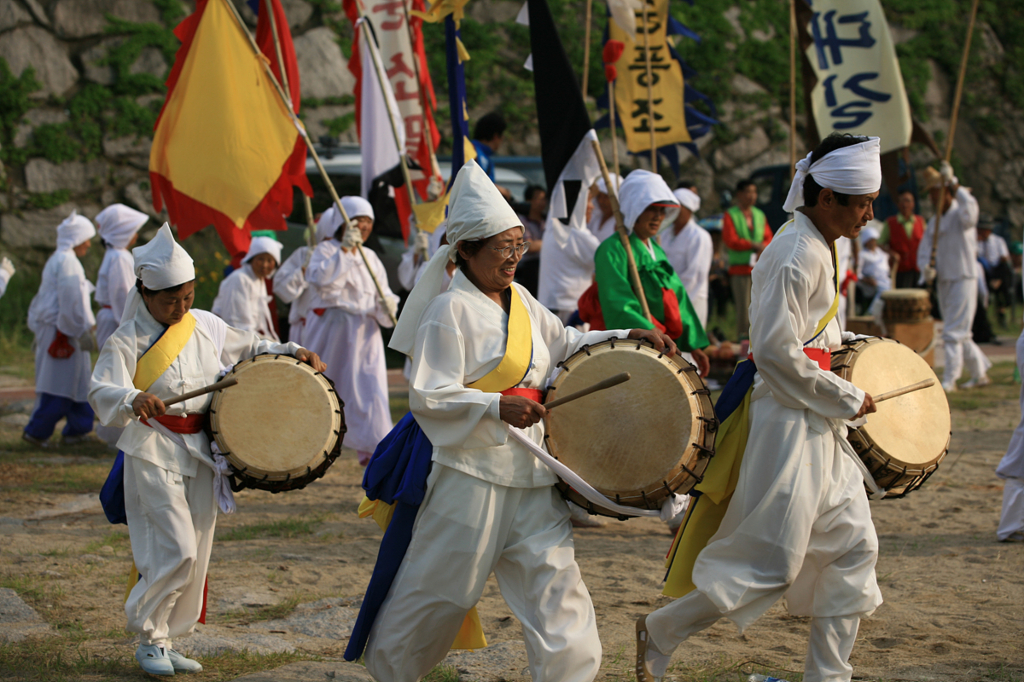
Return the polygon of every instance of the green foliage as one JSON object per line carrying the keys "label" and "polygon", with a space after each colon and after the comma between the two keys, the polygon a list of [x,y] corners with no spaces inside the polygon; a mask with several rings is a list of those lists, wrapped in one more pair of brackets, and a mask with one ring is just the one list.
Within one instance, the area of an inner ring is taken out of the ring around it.
{"label": "green foliage", "polygon": [[161,13],[161,19],[166,26],[170,27],[174,27],[180,19],[187,15],[185,8],[180,0],[152,0],[153,3]]}
{"label": "green foliage", "polygon": [[0,56],[0,142],[3,148],[0,152],[0,161],[11,162],[21,162],[11,154],[15,152],[12,144],[16,128],[25,114],[33,106],[29,96],[43,87],[35,78],[34,69],[30,66],[17,76],[12,73],[6,60]]}
{"label": "green foliage", "polygon": [[112,47],[100,63],[112,66],[115,72],[115,82],[113,88],[115,94],[140,95],[163,91],[163,79],[149,74],[131,74],[130,69],[146,47],[155,47],[160,49],[167,64],[173,64],[176,52],[180,44],[172,30],[155,23],[135,23],[123,20],[108,14],[106,18],[108,22],[105,33],[122,37],[122,41]]}
{"label": "green foliage", "polygon": [[32,207],[43,209],[53,208],[67,202],[71,196],[71,191],[64,189],[48,193],[40,193],[29,195],[28,202]]}
{"label": "green foliage", "polygon": [[355,114],[351,112],[334,118],[324,120],[323,124],[327,129],[330,135],[336,137],[351,128],[355,121]]}

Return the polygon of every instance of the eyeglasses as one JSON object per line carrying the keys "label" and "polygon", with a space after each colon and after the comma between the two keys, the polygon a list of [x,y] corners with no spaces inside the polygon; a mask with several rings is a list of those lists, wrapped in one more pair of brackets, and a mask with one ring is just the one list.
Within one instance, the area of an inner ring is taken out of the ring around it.
{"label": "eyeglasses", "polygon": [[511,258],[514,252],[517,256],[521,256],[529,250],[530,246],[530,241],[525,241],[518,245],[512,245],[504,247],[488,247],[500,255],[504,259]]}

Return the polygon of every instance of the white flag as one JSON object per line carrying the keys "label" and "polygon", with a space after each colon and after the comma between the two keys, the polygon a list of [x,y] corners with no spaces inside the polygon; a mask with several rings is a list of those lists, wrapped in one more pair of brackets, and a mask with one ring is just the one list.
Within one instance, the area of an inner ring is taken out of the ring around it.
{"label": "white flag", "polygon": [[[373,179],[392,169],[400,163],[400,154],[406,145],[404,121],[401,117],[390,81],[382,71],[383,64],[368,24],[360,37],[362,66],[360,113],[361,181],[361,194],[367,198]],[[397,131],[398,137],[397,148],[393,131]],[[363,23],[367,19],[360,19],[359,24]]]}
{"label": "white flag", "polygon": [[608,7],[612,17],[615,22],[632,40],[636,40],[637,13],[641,10],[642,5],[641,0],[607,0]]}

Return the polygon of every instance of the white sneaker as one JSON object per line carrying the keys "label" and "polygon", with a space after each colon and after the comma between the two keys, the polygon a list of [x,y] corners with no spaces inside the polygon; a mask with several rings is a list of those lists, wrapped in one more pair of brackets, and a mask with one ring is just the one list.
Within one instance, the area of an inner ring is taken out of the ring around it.
{"label": "white sneaker", "polygon": [[975,378],[973,378],[961,384],[960,388],[967,389],[977,388],[989,385],[992,381],[985,375]]}
{"label": "white sneaker", "polygon": [[173,676],[175,673],[175,669],[168,655],[167,650],[155,645],[146,645],[140,644],[135,654],[136,658],[145,673],[152,675],[163,676]]}
{"label": "white sneaker", "polygon": [[573,527],[582,528],[590,528],[603,527],[607,524],[598,516],[589,514],[585,509],[571,502],[567,502],[570,512],[570,518]]}
{"label": "white sneaker", "polygon": [[952,393],[958,391],[957,387],[955,383],[949,384],[943,383],[942,386],[943,390],[947,393]]}
{"label": "white sneaker", "polygon": [[203,666],[195,660],[190,659],[173,649],[168,649],[167,653],[175,672],[186,673],[195,673],[202,672]]}

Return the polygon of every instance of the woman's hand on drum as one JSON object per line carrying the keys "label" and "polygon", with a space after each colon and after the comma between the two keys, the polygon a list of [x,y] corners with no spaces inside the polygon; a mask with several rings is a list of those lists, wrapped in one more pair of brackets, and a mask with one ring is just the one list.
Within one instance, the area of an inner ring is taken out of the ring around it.
{"label": "woman's hand on drum", "polygon": [[324,372],[327,367],[317,354],[304,348],[300,348],[295,355],[296,359],[297,359],[308,364],[317,372]]}
{"label": "woman's hand on drum", "polygon": [[672,357],[677,351],[676,343],[666,334],[652,329],[637,329],[630,330],[627,338],[637,340],[647,340],[653,345],[654,349],[665,354]]}
{"label": "woman's hand on drum", "polygon": [[163,401],[154,395],[145,392],[141,392],[133,399],[132,406],[135,415],[143,419],[147,419],[164,415],[167,411]]}
{"label": "woman's hand on drum", "polygon": [[857,413],[853,418],[854,420],[859,419],[870,413],[875,413],[877,410],[874,400],[870,394],[866,394],[862,405]]}
{"label": "woman's hand on drum", "polygon": [[548,411],[541,404],[522,396],[510,396],[502,395],[499,404],[499,415],[501,420],[517,428],[526,428],[539,422],[546,416]]}
{"label": "woman's hand on drum", "polygon": [[693,349],[691,354],[701,377],[705,378],[709,375],[710,369],[710,362],[708,356],[700,349]]}

